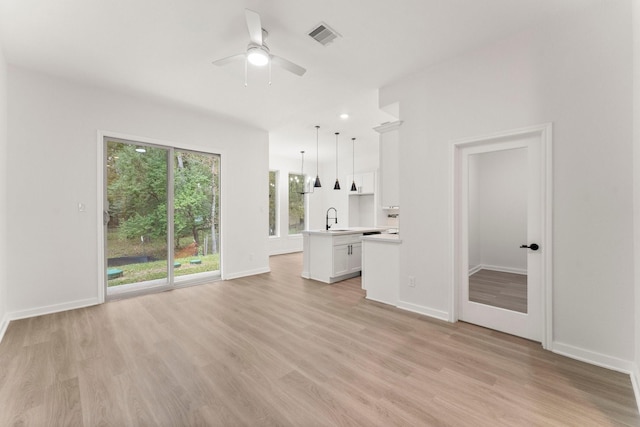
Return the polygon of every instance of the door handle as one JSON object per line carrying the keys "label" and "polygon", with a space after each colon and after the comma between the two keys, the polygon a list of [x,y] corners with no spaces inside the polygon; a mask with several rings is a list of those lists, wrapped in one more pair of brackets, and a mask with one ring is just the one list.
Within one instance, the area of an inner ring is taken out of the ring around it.
{"label": "door handle", "polygon": [[532,245],[524,245],[524,244],[519,247],[522,248],[526,248],[530,249],[534,251],[537,251],[539,249],[539,245],[535,243],[530,244]]}

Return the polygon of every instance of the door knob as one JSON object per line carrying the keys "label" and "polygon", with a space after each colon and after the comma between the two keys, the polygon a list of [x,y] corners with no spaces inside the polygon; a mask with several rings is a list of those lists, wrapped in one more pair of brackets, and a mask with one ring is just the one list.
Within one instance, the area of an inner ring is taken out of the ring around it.
{"label": "door knob", "polygon": [[520,248],[526,248],[530,249],[534,251],[537,251],[539,249],[539,245],[535,243],[530,244],[532,245],[521,245]]}

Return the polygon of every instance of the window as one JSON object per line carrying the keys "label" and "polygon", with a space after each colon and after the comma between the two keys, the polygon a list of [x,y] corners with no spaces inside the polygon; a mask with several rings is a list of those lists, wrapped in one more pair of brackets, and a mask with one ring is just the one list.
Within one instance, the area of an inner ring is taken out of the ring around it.
{"label": "window", "polygon": [[304,229],[305,220],[304,189],[304,176],[299,174],[295,174],[289,173],[289,234],[300,234]]}
{"label": "window", "polygon": [[269,171],[269,236],[277,236],[278,234],[277,220],[278,200],[277,184],[278,184],[278,171]]}

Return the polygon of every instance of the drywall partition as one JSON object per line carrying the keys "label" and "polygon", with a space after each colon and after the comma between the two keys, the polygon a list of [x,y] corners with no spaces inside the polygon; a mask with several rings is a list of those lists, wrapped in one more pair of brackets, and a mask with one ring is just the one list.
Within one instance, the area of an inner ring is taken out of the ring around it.
{"label": "drywall partition", "polygon": [[[8,190],[7,219],[12,225],[7,234],[7,240],[12,250],[7,254],[8,274],[8,309],[15,318],[99,302],[97,283],[99,272],[97,268],[98,213],[96,207],[98,198],[97,147],[98,132],[102,131],[166,141],[186,148],[210,150],[221,154],[221,238],[223,279],[268,271],[267,213],[268,209],[268,134],[264,131],[175,105],[126,95],[65,80],[10,66],[8,75],[9,131],[8,157],[14,160],[6,167],[12,182]],[[79,212],[77,203],[84,203],[87,211]]]}
{"label": "drywall partition", "polygon": [[[553,180],[553,263],[554,267],[553,350],[621,370],[629,370],[634,354],[634,331],[626,326],[634,323],[632,180],[632,54],[631,1],[604,2],[569,16],[557,16],[539,26],[442,63],[414,76],[380,89],[381,105],[399,101],[400,119],[404,121],[401,137],[400,155],[403,209],[399,300],[402,307],[445,319],[449,318],[453,286],[452,231],[452,141],[548,122],[554,123]],[[408,287],[408,276],[415,276],[415,287]],[[421,171],[421,180],[415,180],[415,171]]]}
{"label": "drywall partition", "polygon": [[2,40],[0,40],[0,341],[8,325],[7,308],[7,289],[8,285],[7,278],[7,213],[6,209],[7,203],[7,155],[8,133],[7,129],[8,125],[7,118],[7,67],[2,48]]}
{"label": "drywall partition", "polygon": [[640,260],[638,256],[640,253],[640,1],[637,0],[633,2],[632,18],[633,32],[633,79],[634,83],[633,94],[633,117],[634,185],[634,232],[635,296],[634,300],[635,314],[634,331],[635,329],[635,348],[634,369],[631,377],[637,401],[640,409]]}

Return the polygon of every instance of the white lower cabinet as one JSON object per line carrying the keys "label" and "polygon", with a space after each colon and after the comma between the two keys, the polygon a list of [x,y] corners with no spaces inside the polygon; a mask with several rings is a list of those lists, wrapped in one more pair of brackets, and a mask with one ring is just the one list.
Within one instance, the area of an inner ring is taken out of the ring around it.
{"label": "white lower cabinet", "polygon": [[349,251],[350,245],[340,245],[333,247],[333,262],[332,277],[340,276],[349,273]]}
{"label": "white lower cabinet", "polygon": [[363,233],[335,234],[326,232],[303,232],[304,242],[304,263],[302,276],[327,283],[333,283],[360,275],[362,264],[362,245],[361,240]]}
{"label": "white lower cabinet", "polygon": [[361,255],[362,251],[362,247],[361,243],[352,243],[354,244],[339,245],[333,246],[333,277],[336,277],[360,271],[362,264],[362,259]]}

